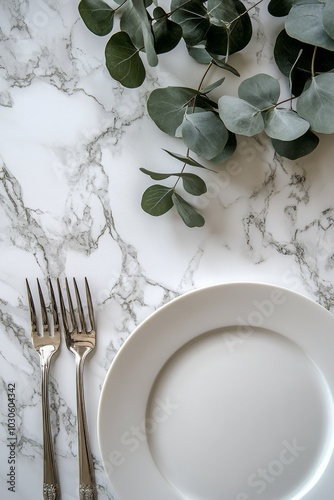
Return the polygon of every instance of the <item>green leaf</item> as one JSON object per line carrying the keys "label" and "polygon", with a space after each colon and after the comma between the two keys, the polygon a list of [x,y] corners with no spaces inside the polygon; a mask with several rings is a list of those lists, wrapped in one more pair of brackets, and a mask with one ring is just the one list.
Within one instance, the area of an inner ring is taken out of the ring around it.
{"label": "green leaf", "polygon": [[178,176],[182,178],[184,190],[195,196],[199,196],[207,192],[207,188],[205,183],[202,178],[196,175],[197,174],[187,173],[180,173]]}
{"label": "green leaf", "polygon": [[112,36],[108,42],[105,49],[106,65],[109,72],[112,77],[126,87],[131,88],[139,87],[144,81],[146,72],[144,66],[138,53],[138,49],[133,44],[128,34],[121,31]]}
{"label": "green leaf", "polygon": [[209,85],[202,90],[200,91],[204,94],[206,94],[212,91],[220,86],[221,86],[225,79],[225,77],[224,77]]}
{"label": "green leaf", "polygon": [[317,146],[319,142],[319,138],[315,134],[308,130],[304,135],[292,141],[281,141],[276,139],[272,139],[272,143],[274,148],[279,155],[283,157],[287,158],[291,160],[295,160],[299,158],[307,155],[311,153]]}
{"label": "green leaf", "polygon": [[[210,28],[207,33],[206,40],[206,50],[210,53],[224,56],[228,54],[230,55],[240,51],[247,46],[252,36],[252,24],[246,8],[243,3],[238,0],[233,0],[234,7],[238,14],[238,16],[234,22],[232,22],[230,26],[219,26],[211,24]],[[221,2],[223,9],[226,2]]]}
{"label": "green leaf", "polygon": [[147,175],[148,175],[154,180],[163,180],[172,176],[181,178],[183,183],[184,189],[191,194],[197,196],[204,194],[207,190],[205,182],[198,176],[194,174],[190,173],[183,172],[171,173],[162,173],[154,172],[144,168],[140,168],[141,171]]}
{"label": "green leaf", "polygon": [[201,164],[189,156],[186,156],[171,152],[165,149],[163,150],[168,153],[171,156],[177,159],[183,163],[192,166],[202,168],[207,170],[211,170]]}
{"label": "green leaf", "polygon": [[[292,86],[291,90],[293,95],[297,96],[301,94],[307,81],[312,77],[311,73],[312,61],[314,54],[314,46],[309,45],[290,37],[283,29],[277,37],[274,49],[274,55],[277,66],[286,77],[291,78]],[[314,69],[315,73],[319,73],[331,71],[334,67],[334,52],[321,48],[317,48],[314,61]]]}
{"label": "green leaf", "polygon": [[300,116],[309,122],[313,131],[326,134],[330,134],[334,133],[334,95],[333,91],[334,85],[334,73],[328,73],[319,75],[312,79],[311,83],[298,99],[297,104],[297,111]]}
{"label": "green leaf", "polygon": [[142,209],[149,214],[153,216],[159,216],[164,214],[172,208],[174,203],[172,197],[173,193],[173,189],[165,186],[157,185],[152,185],[143,193],[141,205]]}
{"label": "green leaf", "polygon": [[185,144],[193,151],[203,158],[210,160],[219,154],[225,147],[228,137],[228,133],[224,125],[218,117],[217,115],[210,111],[203,111],[190,114],[186,114],[182,127],[182,137]]}
{"label": "green leaf", "polygon": [[130,0],[127,0],[122,14],[120,20],[120,26],[121,30],[126,32],[129,36],[132,42],[138,49],[142,49],[144,45],[144,40],[142,26],[142,21],[137,11]]}
{"label": "green leaf", "polygon": [[223,163],[231,157],[234,153],[236,149],[237,145],[236,137],[234,133],[228,131],[229,133],[228,140],[223,150],[220,154],[215,157],[211,159],[211,162],[218,164],[222,164]]}
{"label": "green leaf", "polygon": [[229,96],[223,96],[218,100],[219,113],[220,117],[229,131],[250,137],[262,132],[264,128],[264,122],[262,114],[259,109],[258,109],[249,103],[237,97]]}
{"label": "green leaf", "polygon": [[280,95],[280,86],[278,80],[266,74],[259,74],[244,80],[240,85],[238,91],[239,98],[248,102],[259,109],[264,109],[276,104]]}
{"label": "green leaf", "polygon": [[295,5],[290,11],[285,23],[285,28],[288,35],[301,41],[308,44],[324,48],[328,50],[334,51],[334,41],[324,29],[323,25],[324,11],[324,4],[319,3],[319,4]]}
{"label": "green leaf", "polygon": [[295,111],[288,109],[276,107],[268,111],[265,116],[265,131],[268,136],[274,139],[285,141],[289,141],[297,139],[306,133],[310,126],[308,122],[300,117]]}
{"label": "green leaf", "polygon": [[204,47],[198,45],[196,46],[191,46],[187,45],[187,49],[190,56],[199,63],[202,64],[209,65],[212,60],[212,56],[208,53]]}
{"label": "green leaf", "polygon": [[[174,22],[169,20],[165,12],[162,8],[159,7],[154,10],[154,16],[156,20],[152,25],[153,33],[155,41],[155,49],[158,54],[168,52],[174,49],[178,44],[182,37],[182,28],[178,24]],[[155,16],[159,16],[158,19]]]}
{"label": "green leaf", "polygon": [[160,173],[149,170],[145,168],[141,167],[140,170],[142,172],[147,175],[148,175],[154,180],[163,180],[170,177],[170,176],[174,174],[166,173]]}
{"label": "green leaf", "polygon": [[209,17],[211,23],[218,26],[222,26],[232,22],[238,17],[239,13],[236,8],[236,2],[233,0],[224,0],[223,2],[220,0],[207,0],[207,8]]}
{"label": "green leaf", "polygon": [[213,61],[213,64],[225,70],[230,72],[235,75],[235,76],[240,77],[240,73],[233,67],[225,62],[226,57],[221,58],[221,56],[214,54],[212,54]]}
{"label": "green leaf", "polygon": [[107,4],[101,0],[81,0],[78,7],[79,12],[87,28],[95,34],[99,36],[104,36],[110,33],[113,28],[114,18],[114,10]]}
{"label": "green leaf", "polygon": [[203,217],[187,202],[179,195],[175,191],[172,195],[172,200],[179,214],[186,225],[191,228],[196,227],[201,227],[204,225],[205,221]]}
{"label": "green leaf", "polygon": [[145,4],[145,0],[131,0],[135,9],[140,17],[142,21],[142,27],[144,43],[145,50],[148,62],[150,66],[155,66],[158,64],[158,60],[154,45],[154,37],[152,32],[151,21],[148,15]]}
{"label": "green leaf", "polygon": [[269,13],[273,16],[278,17],[286,16],[294,3],[293,0],[270,0],[268,7],[268,9]]}
{"label": "green leaf", "polygon": [[171,17],[172,20],[181,26],[184,40],[189,45],[196,45],[203,41],[206,37],[206,34],[210,26],[209,20],[207,16],[207,11],[202,1],[200,0],[191,0],[187,2],[183,0],[172,0],[171,5],[171,9],[173,13]]}
{"label": "green leaf", "polygon": [[269,2],[268,9],[269,13],[273,16],[278,17],[287,16],[292,6],[300,4],[315,3],[315,1],[313,0],[272,0]]}
{"label": "green leaf", "polygon": [[334,39],[334,1],[332,0],[327,0],[324,7],[324,13],[323,22],[324,28],[328,35],[333,39]]}
{"label": "green leaf", "polygon": [[150,117],[162,131],[173,137],[176,135],[177,130],[182,123],[188,106],[196,96],[196,103],[200,106],[208,106],[208,100],[204,97],[198,94],[196,90],[184,87],[168,87],[156,89],[150,94],[147,104],[147,109]]}
{"label": "green leaf", "polygon": [[184,189],[191,194],[197,196],[204,194],[207,190],[205,182],[198,176],[194,174],[190,173],[183,172],[171,173],[164,173],[154,172],[144,168],[140,168],[141,171],[147,175],[148,175],[154,180],[163,180],[172,176],[181,178],[183,183]]}

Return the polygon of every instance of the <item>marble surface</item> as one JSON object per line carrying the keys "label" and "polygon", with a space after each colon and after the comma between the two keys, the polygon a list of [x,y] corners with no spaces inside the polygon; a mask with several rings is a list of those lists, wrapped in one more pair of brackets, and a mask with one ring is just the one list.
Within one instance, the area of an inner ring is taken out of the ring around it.
{"label": "marble surface", "polygon": [[[276,157],[266,138],[240,139],[239,151],[217,174],[205,173],[209,192],[196,202],[207,222],[202,229],[188,229],[173,211],[160,218],[152,218],[140,209],[141,195],[151,181],[138,170],[143,166],[149,169],[170,168],[171,160],[162,148],[184,153],[184,146],[159,131],[147,116],[146,99],[152,89],[174,83],[191,84],[203,70],[181,53],[175,70],[173,56],[162,56],[159,68],[149,70],[148,79],[141,89],[123,89],[109,77],[103,61],[106,38],[99,38],[90,33],[79,18],[77,3],[69,0],[14,0],[0,3],[0,251],[0,340],[1,425],[0,436],[0,490],[2,499],[35,500],[41,497],[42,471],[42,451],[40,373],[38,358],[31,345],[29,316],[24,279],[51,278],[76,276],[81,286],[85,275],[90,281],[98,328],[98,344],[95,354],[87,362],[85,376],[88,419],[100,499],[114,499],[112,488],[104,472],[99,453],[96,425],[99,396],[105,376],[115,354],[135,327],[151,313],[173,298],[192,289],[215,283],[241,281],[269,282],[300,292],[334,312],[334,276],[333,139],[325,136],[314,153],[295,162]],[[63,500],[77,499],[77,456],[74,359],[63,344],[51,372],[52,421]],[[261,5],[252,15],[256,36],[243,55],[235,56],[235,63],[244,78],[260,70],[276,76],[270,62],[272,58],[272,34],[280,29],[282,20],[269,21]],[[15,384],[16,420],[16,464],[15,493],[8,491],[7,391],[10,384]]]}

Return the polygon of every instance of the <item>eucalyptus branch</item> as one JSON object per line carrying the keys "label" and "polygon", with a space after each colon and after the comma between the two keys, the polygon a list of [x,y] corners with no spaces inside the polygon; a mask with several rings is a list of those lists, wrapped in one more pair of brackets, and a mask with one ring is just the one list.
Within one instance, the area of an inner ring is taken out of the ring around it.
{"label": "eucalyptus branch", "polygon": [[[263,132],[272,138],[272,146],[280,156],[293,160],[309,154],[317,147],[319,140],[317,134],[334,134],[334,31],[325,14],[314,31],[310,23],[314,24],[313,3],[304,2],[269,0],[268,10],[271,15],[285,19],[275,40],[274,61],[289,83],[291,97],[279,101],[281,80],[261,72],[242,81],[238,90],[239,97],[223,95],[214,104],[206,95],[220,86],[225,78],[221,78],[205,88],[204,82],[213,65],[240,77],[239,72],[228,63],[234,53],[241,52],[251,40],[253,28],[249,13],[264,0],[241,1],[229,0],[177,0],[180,4],[176,7],[170,5],[171,12],[165,12],[155,0],[153,15],[148,12],[150,2],[121,0],[116,8],[109,7],[104,0],[80,0],[79,12],[89,30],[100,37],[112,33],[105,47],[105,62],[111,77],[127,88],[141,87],[147,75],[147,68],[142,60],[146,55],[149,66],[156,66],[160,54],[174,50],[183,38],[189,54],[196,62],[207,65],[196,89],[176,85],[154,89],[149,95],[147,106],[149,116],[162,131],[172,137],[180,136],[187,150],[185,155],[166,151],[181,163],[180,172],[166,173],[140,169],[157,182],[175,176],[173,188],[154,183],[142,196],[142,208],[153,216],[162,215],[174,206],[185,223],[191,228],[204,225],[204,218],[175,190],[181,178],[185,192],[198,197],[206,192],[206,184],[200,175],[185,171],[187,166],[208,169],[199,162],[201,158],[216,164],[222,163],[232,156],[237,146],[236,135],[251,137]],[[119,14],[121,30],[113,34],[115,11]],[[321,64],[315,68],[318,46],[322,51]],[[268,113],[264,121],[262,114],[274,109],[276,114]],[[293,101],[297,98],[297,102],[294,113]],[[290,102],[290,108],[282,106]],[[234,17],[232,21],[223,20]],[[199,158],[194,160],[193,153]]]}

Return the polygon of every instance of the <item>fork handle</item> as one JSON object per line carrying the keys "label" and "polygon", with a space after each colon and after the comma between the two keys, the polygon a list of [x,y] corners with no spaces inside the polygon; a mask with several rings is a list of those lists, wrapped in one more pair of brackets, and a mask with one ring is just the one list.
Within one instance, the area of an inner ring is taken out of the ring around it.
{"label": "fork handle", "polygon": [[42,403],[43,429],[43,451],[44,455],[43,460],[43,496],[44,500],[57,500],[60,498],[59,493],[59,487],[57,471],[55,462],[53,444],[51,431],[49,407],[48,386],[50,362],[50,357],[45,357],[41,356],[41,381]]}
{"label": "fork handle", "polygon": [[85,358],[91,349],[83,347],[82,352],[75,356],[76,358],[76,384],[77,406],[78,443],[79,467],[79,500],[94,500],[97,498],[93,462],[90,447],[84,396],[83,369]]}

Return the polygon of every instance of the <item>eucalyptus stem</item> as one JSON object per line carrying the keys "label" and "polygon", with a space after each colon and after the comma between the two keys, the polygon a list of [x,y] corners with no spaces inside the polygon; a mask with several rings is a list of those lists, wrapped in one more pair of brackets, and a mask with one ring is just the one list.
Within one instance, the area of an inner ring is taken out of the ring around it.
{"label": "eucalyptus stem", "polygon": [[213,65],[213,63],[211,60],[206,70],[204,73],[203,77],[202,77],[197,90],[200,91],[201,88],[205,79],[205,78]]}
{"label": "eucalyptus stem", "polygon": [[[198,92],[200,92],[200,91],[205,79],[213,65],[213,62],[211,61],[205,71],[203,75],[197,88]],[[193,99],[192,109],[194,110],[196,105],[196,95]],[[173,189],[174,191],[180,179],[180,177],[178,177],[174,184]],[[183,173],[187,165],[188,164],[184,163],[180,173]],[[186,151],[186,157],[189,157],[190,152],[190,148],[188,147]]]}
{"label": "eucalyptus stem", "polygon": [[254,8],[261,3],[262,3],[263,0],[259,0],[254,4],[252,5],[230,22],[230,26],[231,25],[234,23],[244,15],[247,14]]}
{"label": "eucalyptus stem", "polygon": [[315,59],[317,50],[317,46],[315,46],[313,52],[311,64],[311,70],[312,78],[314,78],[315,74]]}
{"label": "eucalyptus stem", "polygon": [[114,9],[114,13],[115,13],[129,0],[123,0],[123,2],[122,2]]}
{"label": "eucalyptus stem", "polygon": [[290,97],[285,99],[277,103],[262,109],[262,110],[259,111],[262,113],[275,108],[278,106],[287,102],[293,102],[291,101],[297,98],[297,96],[292,96]]}
{"label": "eucalyptus stem", "polygon": [[242,15],[245,15],[243,14],[247,13],[261,3],[262,3],[263,0],[258,0],[256,3],[251,6],[246,10],[245,11]]}

